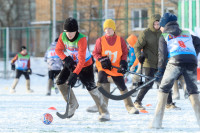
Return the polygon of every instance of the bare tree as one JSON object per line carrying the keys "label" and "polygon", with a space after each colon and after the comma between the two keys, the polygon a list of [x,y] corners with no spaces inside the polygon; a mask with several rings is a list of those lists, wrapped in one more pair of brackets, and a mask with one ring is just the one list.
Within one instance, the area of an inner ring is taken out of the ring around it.
{"label": "bare tree", "polygon": [[0,0],[0,11],[1,13],[0,22],[3,28],[4,27],[7,26],[5,27],[14,26],[16,24],[19,17],[19,15],[17,10],[17,6],[19,3],[19,1],[17,0]]}
{"label": "bare tree", "polygon": [[178,0],[169,0],[169,1],[177,6],[178,6]]}

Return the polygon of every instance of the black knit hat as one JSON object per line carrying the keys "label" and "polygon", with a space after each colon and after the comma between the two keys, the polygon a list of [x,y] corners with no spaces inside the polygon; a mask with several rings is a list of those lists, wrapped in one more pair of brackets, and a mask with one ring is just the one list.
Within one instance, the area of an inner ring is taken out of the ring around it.
{"label": "black knit hat", "polygon": [[21,46],[21,50],[23,50],[27,48],[25,46]]}
{"label": "black knit hat", "polygon": [[78,24],[76,20],[76,19],[70,17],[66,19],[64,23],[64,31],[67,32],[73,32],[78,31]]}

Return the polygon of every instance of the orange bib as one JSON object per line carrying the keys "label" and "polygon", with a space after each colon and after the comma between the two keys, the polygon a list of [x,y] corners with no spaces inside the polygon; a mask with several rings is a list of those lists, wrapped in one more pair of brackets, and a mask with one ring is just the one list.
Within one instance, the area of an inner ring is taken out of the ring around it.
{"label": "orange bib", "polygon": [[[120,38],[118,35],[115,43],[113,46],[111,46],[108,44],[106,39],[105,36],[102,36],[101,39],[102,52],[101,55],[104,56],[108,56],[111,61],[111,65],[113,66],[120,67],[120,63],[122,54],[122,51]],[[100,62],[97,59],[96,64],[96,66],[98,70],[98,72],[101,71],[105,71],[108,75],[113,76],[123,76],[123,74],[122,73],[118,73],[116,68],[112,68],[112,70],[111,71],[107,69],[103,69]]]}

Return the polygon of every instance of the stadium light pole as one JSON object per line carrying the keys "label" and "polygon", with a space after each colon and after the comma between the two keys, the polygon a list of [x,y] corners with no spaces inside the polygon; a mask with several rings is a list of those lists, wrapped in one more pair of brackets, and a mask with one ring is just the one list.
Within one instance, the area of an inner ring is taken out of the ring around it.
{"label": "stadium light pole", "polygon": [[164,11],[164,0],[161,0],[161,14],[163,17]]}
{"label": "stadium light pole", "polygon": [[56,0],[53,0],[53,39],[52,40],[54,41],[56,37]]}
{"label": "stadium light pole", "polygon": [[105,0],[105,21],[108,17],[108,0]]}

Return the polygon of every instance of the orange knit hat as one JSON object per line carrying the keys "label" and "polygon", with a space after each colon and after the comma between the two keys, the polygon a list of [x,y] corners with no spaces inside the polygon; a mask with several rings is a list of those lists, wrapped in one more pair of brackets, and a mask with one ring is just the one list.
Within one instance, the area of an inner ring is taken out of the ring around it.
{"label": "orange knit hat", "polygon": [[135,47],[133,46],[135,45],[137,41],[137,37],[135,35],[131,34],[127,39],[127,41],[131,47]]}

